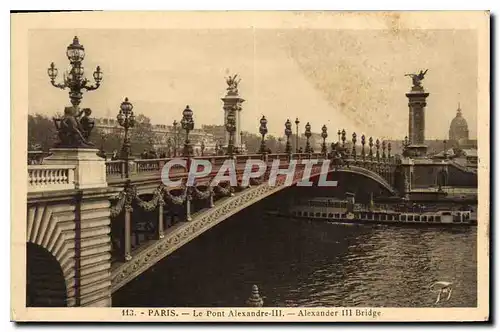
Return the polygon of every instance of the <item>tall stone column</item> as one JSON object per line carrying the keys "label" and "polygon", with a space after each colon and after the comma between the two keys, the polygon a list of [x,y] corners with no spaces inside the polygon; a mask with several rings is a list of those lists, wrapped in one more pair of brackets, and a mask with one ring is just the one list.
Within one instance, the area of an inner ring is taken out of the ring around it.
{"label": "tall stone column", "polygon": [[[241,130],[241,116],[242,104],[245,100],[239,96],[238,87],[239,81],[241,80],[237,79],[237,74],[232,77],[225,78],[228,85],[226,96],[222,98],[223,103],[224,115],[224,125],[226,125],[228,113],[231,112],[236,112],[235,116],[236,122],[236,130],[233,136],[233,141],[234,147],[240,148],[241,142],[240,134]],[[229,134],[226,130],[224,146],[228,147],[229,141]]]}
{"label": "tall stone column", "polygon": [[421,80],[423,80],[425,73],[421,72],[418,74],[409,74],[413,80],[413,86],[410,92],[406,93],[406,95],[409,100],[408,107],[409,105],[409,146],[407,147],[409,155],[415,157],[422,157],[426,155],[427,151],[427,147],[425,143],[425,115],[426,99],[429,95],[420,84]]}

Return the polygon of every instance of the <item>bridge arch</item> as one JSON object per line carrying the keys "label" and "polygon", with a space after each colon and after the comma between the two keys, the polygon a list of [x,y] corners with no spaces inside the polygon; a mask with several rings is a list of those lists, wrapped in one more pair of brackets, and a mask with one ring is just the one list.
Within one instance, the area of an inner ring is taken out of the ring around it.
{"label": "bridge arch", "polygon": [[27,282],[26,291],[26,307],[67,307],[67,289],[64,274],[59,263],[55,257],[40,245],[28,242],[26,254],[26,278]]}
{"label": "bridge arch", "polygon": [[[190,241],[216,225],[257,202],[287,188],[285,184],[285,177],[281,177],[277,182],[275,186],[269,186],[267,180],[261,181],[230,196],[220,202],[213,207],[199,212],[189,221],[169,232],[162,238],[148,245],[148,247],[132,256],[132,259],[121,264],[112,270],[112,292],[114,292],[156,263]],[[395,191],[389,183],[381,176],[374,171],[359,167],[353,166],[329,170],[328,173],[335,172],[342,172],[353,173],[370,179],[374,181],[390,192],[395,194]],[[314,166],[310,176],[311,179],[321,174],[321,166]],[[291,184],[294,185],[302,180],[303,169],[297,173]]]}
{"label": "bridge arch", "polygon": [[[44,267],[41,276],[46,276],[43,286],[50,290],[54,290],[58,297],[59,291],[63,289],[59,284],[61,274],[64,284],[64,288],[66,292],[64,306],[74,306],[75,298],[74,280],[75,274],[75,204],[59,204],[55,205],[43,204],[38,205],[33,205],[28,208],[26,241],[27,243],[27,256],[28,262],[31,262],[32,272],[27,271],[28,276],[34,277],[33,273],[37,273],[38,267]],[[50,297],[50,295],[33,290],[32,295],[37,294],[38,298],[33,300],[36,302],[33,306],[50,306],[51,301],[39,297],[44,294]],[[49,285],[50,278],[54,278],[54,286]],[[41,283],[35,282],[31,287],[36,287]],[[59,299],[55,301],[58,305],[63,304]],[[40,266],[45,263],[48,265]]]}
{"label": "bridge arch", "polygon": [[353,174],[361,176],[372,180],[377,183],[391,194],[395,194],[396,192],[393,186],[383,177],[377,173],[369,169],[355,166],[348,167],[344,167],[337,169],[332,170],[328,173],[342,173]]}

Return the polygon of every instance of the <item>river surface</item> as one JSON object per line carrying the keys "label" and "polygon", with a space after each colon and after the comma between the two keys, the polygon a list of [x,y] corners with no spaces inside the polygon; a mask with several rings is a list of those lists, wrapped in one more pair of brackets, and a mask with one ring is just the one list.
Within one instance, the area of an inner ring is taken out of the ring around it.
{"label": "river surface", "polygon": [[[113,295],[113,306],[192,307],[243,307],[253,284],[257,284],[264,299],[264,306],[337,306],[398,307],[431,307],[436,306],[473,307],[477,306],[476,227],[449,228],[412,226],[338,224],[305,220],[293,220],[263,215],[262,211],[256,210],[249,212],[241,213],[223,222],[178,250],[125,286]],[[436,281],[453,282],[451,299],[447,302],[436,303],[437,294],[430,291],[429,286]]]}

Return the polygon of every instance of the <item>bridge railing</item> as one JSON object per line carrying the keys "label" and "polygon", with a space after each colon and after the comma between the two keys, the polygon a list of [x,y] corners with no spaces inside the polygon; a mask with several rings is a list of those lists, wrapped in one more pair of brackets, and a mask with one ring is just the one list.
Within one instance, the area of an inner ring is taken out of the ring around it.
{"label": "bridge railing", "polygon": [[[311,159],[321,160],[331,156],[320,152],[315,153],[293,153],[289,154],[285,153],[256,154],[240,155],[235,155],[234,160],[237,165],[243,165],[247,160],[254,159],[264,160],[270,164],[275,160],[279,160],[283,163],[287,163],[291,159],[299,161]],[[391,166],[395,165],[395,159],[393,156],[375,157],[375,155],[356,156],[348,155],[342,159],[348,164],[366,168],[375,172],[386,175],[391,174]],[[158,174],[166,163],[175,158],[164,158],[162,159],[138,159],[130,161],[129,168],[130,175],[153,174]],[[119,176],[124,177],[125,169],[125,161],[120,160],[106,162],[106,172],[107,176]],[[211,162],[213,171],[217,169],[230,157],[226,155],[221,156],[199,156],[191,158],[193,159],[203,159]],[[183,172],[187,170],[181,165],[174,165],[171,169],[175,172]]]}
{"label": "bridge railing", "polygon": [[120,175],[124,173],[124,165],[125,161],[121,160],[115,160],[111,161],[106,161],[106,175]]}
{"label": "bridge railing", "polygon": [[73,189],[75,188],[75,166],[55,165],[28,165],[28,192],[34,192],[60,190]]}
{"label": "bridge railing", "polygon": [[173,158],[159,158],[157,159],[141,159],[135,160],[136,169],[136,173],[154,172],[158,172],[162,170],[163,166],[170,160]]}

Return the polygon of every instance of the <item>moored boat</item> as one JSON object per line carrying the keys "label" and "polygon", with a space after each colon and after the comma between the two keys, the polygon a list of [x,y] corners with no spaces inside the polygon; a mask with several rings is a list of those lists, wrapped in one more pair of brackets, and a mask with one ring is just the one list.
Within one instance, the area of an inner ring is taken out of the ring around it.
{"label": "moored boat", "polygon": [[457,225],[472,225],[476,223],[472,210],[463,210],[427,208],[411,209],[395,205],[375,205],[372,200],[369,205],[355,204],[353,196],[348,195],[348,198],[344,200],[334,198],[318,197],[292,206],[289,211],[289,216],[299,218],[305,218],[315,220],[323,220],[333,222],[337,221],[342,222],[348,221],[352,222],[369,223],[414,224]]}

